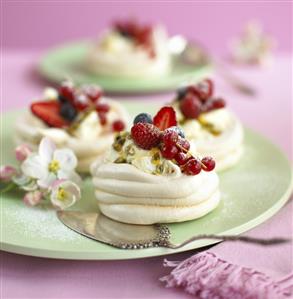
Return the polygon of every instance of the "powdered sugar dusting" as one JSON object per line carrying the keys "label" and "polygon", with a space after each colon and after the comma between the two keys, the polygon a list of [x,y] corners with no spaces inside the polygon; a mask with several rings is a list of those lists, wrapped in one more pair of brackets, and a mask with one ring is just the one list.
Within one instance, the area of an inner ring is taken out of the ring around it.
{"label": "powdered sugar dusting", "polygon": [[10,204],[6,206],[3,212],[4,218],[8,219],[15,225],[9,224],[9,231],[14,229],[20,230],[21,226],[23,236],[26,237],[40,240],[40,242],[43,240],[51,240],[67,242],[74,242],[78,241],[82,239],[82,237],[65,226],[59,221],[54,210],[48,206],[30,207],[25,206],[21,201],[17,202],[15,201],[13,205],[10,201]]}

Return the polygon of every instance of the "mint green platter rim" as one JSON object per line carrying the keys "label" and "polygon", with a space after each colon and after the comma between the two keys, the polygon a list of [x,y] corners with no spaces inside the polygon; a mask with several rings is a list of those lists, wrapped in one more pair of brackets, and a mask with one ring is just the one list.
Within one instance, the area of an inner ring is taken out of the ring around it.
{"label": "mint green platter rim", "polygon": [[181,62],[177,59],[173,59],[173,67],[169,75],[153,78],[133,78],[113,77],[91,74],[81,65],[86,56],[87,50],[90,44],[90,41],[85,40],[83,41],[69,42],[51,49],[42,56],[39,63],[38,68],[39,73],[45,78],[55,83],[58,83],[68,77],[74,80],[77,84],[92,83],[98,84],[107,92],[118,93],[144,93],[165,91],[169,90],[173,90],[179,87],[185,82],[191,81],[196,82],[210,75],[213,69],[212,64],[205,64],[196,68]]}
{"label": "mint green platter rim", "polygon": [[[246,128],[245,133],[245,147],[244,156],[237,166],[233,168],[220,173],[220,177],[222,196],[222,201],[218,208],[206,216],[197,220],[176,224],[169,225],[172,235],[172,242],[180,242],[195,234],[212,233],[238,235],[253,228],[267,220],[278,212],[285,204],[289,198],[293,188],[293,175],[290,163],[280,149],[258,133]],[[61,224],[52,211],[42,210],[40,220],[47,224],[43,231],[42,225],[36,232],[35,227],[31,226],[32,231],[28,230],[31,219],[26,222],[21,222],[17,213],[21,210],[20,217],[35,211],[23,206],[21,199],[22,193],[17,192],[1,195],[1,219],[2,224],[0,246],[3,251],[38,257],[81,260],[110,260],[142,258],[172,254],[198,248],[217,243],[219,241],[211,240],[197,241],[180,249],[174,250],[163,248],[156,248],[137,250],[121,250],[83,237],[75,233]],[[1,148],[3,152],[1,164],[14,162],[12,151],[13,147],[11,137],[13,133],[13,124],[18,115],[22,113],[23,110],[7,112],[1,115],[2,124],[1,141]],[[83,192],[84,199],[73,208],[88,211],[97,208],[92,192],[91,182],[87,178]],[[125,105],[133,116],[140,111],[142,103],[146,111],[151,113],[155,111],[158,104],[128,102],[124,101]],[[50,228],[50,223],[64,231],[65,240],[57,234],[57,239],[52,238]]]}

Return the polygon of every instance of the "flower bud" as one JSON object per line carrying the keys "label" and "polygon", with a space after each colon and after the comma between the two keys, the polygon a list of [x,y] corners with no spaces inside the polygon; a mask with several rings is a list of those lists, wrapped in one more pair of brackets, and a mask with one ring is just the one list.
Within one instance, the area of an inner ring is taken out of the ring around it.
{"label": "flower bud", "polygon": [[31,148],[27,145],[25,144],[23,144],[21,145],[17,147],[16,146],[15,153],[16,159],[19,161],[24,161],[32,152]]}
{"label": "flower bud", "polygon": [[12,178],[17,172],[15,168],[11,166],[1,166],[0,169],[0,181],[5,182],[9,182]]}
{"label": "flower bud", "polygon": [[35,191],[34,191],[26,193],[24,197],[23,198],[24,203],[29,206],[34,206],[38,204],[39,204],[43,197],[43,195],[41,191],[37,190]]}

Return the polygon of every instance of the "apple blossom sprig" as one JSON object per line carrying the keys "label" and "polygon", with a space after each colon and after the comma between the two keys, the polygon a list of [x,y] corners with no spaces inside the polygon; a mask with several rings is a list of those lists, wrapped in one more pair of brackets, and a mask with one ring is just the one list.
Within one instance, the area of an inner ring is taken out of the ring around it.
{"label": "apple blossom sprig", "polygon": [[81,198],[80,186],[81,179],[75,171],[77,164],[77,159],[72,150],[68,149],[57,149],[52,140],[46,137],[42,139],[37,152],[33,152],[31,148],[27,145],[20,145],[15,150],[15,154],[16,160],[20,162],[19,168],[8,165],[0,166],[0,189],[1,193],[9,191],[15,187],[26,192],[23,198],[24,203],[30,206],[34,206],[40,204],[45,200],[49,200],[55,208],[62,209],[68,208]]}

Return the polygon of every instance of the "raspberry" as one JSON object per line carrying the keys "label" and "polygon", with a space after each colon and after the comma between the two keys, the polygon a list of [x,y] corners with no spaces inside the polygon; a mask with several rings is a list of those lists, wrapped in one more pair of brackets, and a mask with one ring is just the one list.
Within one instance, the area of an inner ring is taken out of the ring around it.
{"label": "raspberry", "polygon": [[165,145],[163,145],[161,149],[161,153],[163,157],[169,160],[173,159],[176,155],[177,155],[178,151],[177,147],[174,145],[169,145],[171,146]]}
{"label": "raspberry", "polygon": [[181,111],[187,119],[188,118],[197,118],[199,115],[201,111],[201,102],[198,96],[189,94],[180,102],[180,107]]}
{"label": "raspberry", "polygon": [[135,144],[143,149],[148,150],[158,145],[160,141],[160,139],[161,133],[159,129],[153,125],[148,123],[136,123],[131,129],[131,135],[135,143]]}
{"label": "raspberry", "polygon": [[215,167],[216,164],[214,160],[212,159],[214,158],[208,157],[204,157],[201,161],[201,163],[206,167],[203,167],[203,170],[206,171],[212,171]]}

